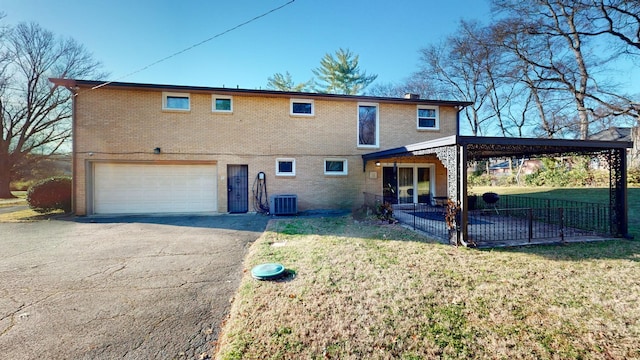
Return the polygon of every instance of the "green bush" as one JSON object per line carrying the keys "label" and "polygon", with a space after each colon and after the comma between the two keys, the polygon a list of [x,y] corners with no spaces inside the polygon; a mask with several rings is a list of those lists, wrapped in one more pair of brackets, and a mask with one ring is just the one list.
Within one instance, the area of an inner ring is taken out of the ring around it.
{"label": "green bush", "polygon": [[71,178],[67,177],[52,177],[38,182],[29,188],[27,195],[27,202],[32,210],[42,213],[60,209],[67,213],[71,212]]}
{"label": "green bush", "polygon": [[629,168],[627,172],[627,179],[628,185],[636,186],[640,186],[640,167],[632,167],[634,168]]}
{"label": "green bush", "polygon": [[469,186],[488,186],[492,185],[492,178],[490,175],[486,174],[478,174],[474,172],[468,175],[468,182]]}

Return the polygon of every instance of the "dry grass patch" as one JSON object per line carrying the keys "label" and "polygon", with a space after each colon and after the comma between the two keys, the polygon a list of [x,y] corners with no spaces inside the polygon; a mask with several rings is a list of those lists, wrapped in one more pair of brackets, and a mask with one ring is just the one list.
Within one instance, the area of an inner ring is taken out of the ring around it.
{"label": "dry grass patch", "polygon": [[[245,262],[245,274],[219,341],[217,356],[222,359],[347,359],[498,358],[617,359],[640,358],[640,286],[638,281],[640,254],[640,242],[625,241],[486,251],[458,248],[431,242],[399,226],[356,223],[347,217],[334,219],[301,219],[272,221],[263,236],[253,244]],[[296,274],[274,283],[251,279],[250,269],[257,264],[274,261],[282,263]]]}
{"label": "dry grass patch", "polygon": [[61,210],[57,210],[45,213],[40,213],[35,211],[31,209],[27,209],[3,214],[0,214],[0,222],[24,222],[37,221],[48,220],[59,217],[67,215]]}

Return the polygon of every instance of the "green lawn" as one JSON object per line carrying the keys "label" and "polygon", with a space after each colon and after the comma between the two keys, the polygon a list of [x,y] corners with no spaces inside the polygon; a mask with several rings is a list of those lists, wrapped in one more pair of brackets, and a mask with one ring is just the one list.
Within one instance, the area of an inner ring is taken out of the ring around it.
{"label": "green lawn", "polygon": [[[480,194],[491,191],[500,194],[520,194],[528,196],[541,198],[569,200],[609,204],[609,188],[561,188],[539,187],[512,187],[474,187],[471,191],[476,194]],[[628,217],[629,231],[635,238],[640,239],[640,188],[628,188]]]}
{"label": "green lawn", "polygon": [[[297,219],[272,221],[264,235],[253,244],[245,260],[245,273],[218,342],[216,358],[227,359],[508,359],[621,359],[640,358],[640,241],[619,240],[596,243],[486,250],[458,248],[433,242],[400,226],[369,222],[356,222],[350,217],[329,219]],[[282,281],[267,282],[251,279],[250,269],[257,264],[274,261],[283,263],[292,273]]]}

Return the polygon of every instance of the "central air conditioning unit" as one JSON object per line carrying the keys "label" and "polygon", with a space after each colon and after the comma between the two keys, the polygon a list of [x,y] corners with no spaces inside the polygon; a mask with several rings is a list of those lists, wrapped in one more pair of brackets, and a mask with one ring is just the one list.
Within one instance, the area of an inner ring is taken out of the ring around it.
{"label": "central air conditioning unit", "polygon": [[272,195],[270,198],[270,213],[273,215],[293,215],[297,214],[297,195],[287,194],[282,195]]}

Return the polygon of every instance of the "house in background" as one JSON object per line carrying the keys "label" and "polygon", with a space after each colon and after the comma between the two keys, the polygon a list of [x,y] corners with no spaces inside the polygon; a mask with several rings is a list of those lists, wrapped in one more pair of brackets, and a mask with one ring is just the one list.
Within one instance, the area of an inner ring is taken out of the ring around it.
{"label": "house in background", "polygon": [[629,167],[636,167],[640,166],[640,128],[636,126],[637,127],[611,127],[596,133],[588,138],[592,140],[609,141],[633,142],[633,147],[627,150],[627,161]]}
{"label": "house in background", "polygon": [[266,187],[269,195],[292,194],[296,196],[296,210],[350,208],[363,204],[363,193],[381,194],[396,203],[428,202],[437,197],[448,197],[447,171],[438,156],[388,158],[378,163],[363,161],[363,154],[458,135],[458,113],[470,102],[423,100],[415,97],[393,98],[219,88],[58,79],[50,79],[54,84],[66,87],[74,93],[73,140],[73,207],[76,215],[162,213],[243,213],[260,207],[255,195],[257,186]]}

